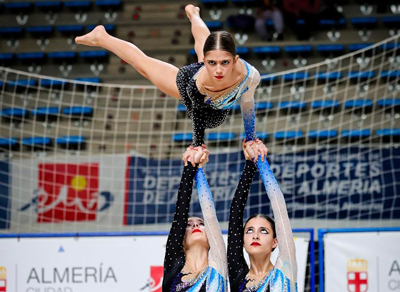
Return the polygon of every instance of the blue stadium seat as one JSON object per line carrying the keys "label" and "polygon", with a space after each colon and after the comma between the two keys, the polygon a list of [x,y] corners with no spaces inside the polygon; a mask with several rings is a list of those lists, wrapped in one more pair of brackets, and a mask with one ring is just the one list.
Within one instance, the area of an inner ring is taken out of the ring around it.
{"label": "blue stadium seat", "polygon": [[85,51],[79,53],[80,58],[84,59],[85,61],[90,62],[97,61],[102,62],[107,60],[109,56],[109,53],[106,51]]}
{"label": "blue stadium seat", "polygon": [[398,51],[396,50],[400,49],[400,43],[385,43],[380,46],[382,50],[389,50]]}
{"label": "blue stadium seat", "polygon": [[223,26],[223,22],[221,21],[205,21],[206,26],[208,27],[210,31],[218,30],[222,30]]}
{"label": "blue stadium seat", "polygon": [[62,113],[66,115],[70,115],[76,117],[76,116],[81,117],[89,117],[93,116],[93,108],[88,106],[83,107],[77,106],[71,106],[73,107],[64,108],[62,111]]}
{"label": "blue stadium seat", "polygon": [[376,75],[374,71],[363,71],[365,72],[359,71],[353,71],[347,73],[347,77],[352,81],[364,81],[368,79],[374,78]]}
{"label": "blue stadium seat", "polygon": [[393,110],[398,111],[400,110],[400,100],[399,98],[391,99],[393,98],[388,98],[386,99],[381,99],[377,101],[377,106],[381,108],[385,108],[389,111],[391,111],[391,109],[395,109]]}
{"label": "blue stadium seat", "polygon": [[59,80],[51,79],[42,79],[40,82],[40,86],[43,87],[60,88],[63,86],[64,86],[68,83],[67,82]]}
{"label": "blue stadium seat", "polygon": [[312,102],[311,101],[310,107],[313,109],[321,110],[326,109],[337,109],[339,106],[339,104],[337,100],[316,100]]}
{"label": "blue stadium seat", "polygon": [[319,81],[324,82],[335,81],[335,80],[343,78],[343,74],[340,72],[319,72],[314,75],[315,79],[316,79]]}
{"label": "blue stadium seat", "polygon": [[11,150],[15,150],[18,144],[17,139],[15,138],[0,138],[0,151]]}
{"label": "blue stadium seat", "polygon": [[51,26],[32,26],[26,28],[26,32],[31,34],[37,37],[47,37],[52,35],[54,31],[53,27]]}
{"label": "blue stadium seat", "polygon": [[57,120],[60,112],[60,109],[57,107],[39,107],[37,108],[30,111],[30,112],[32,116],[36,117],[37,120],[42,121],[49,121],[49,122]]}
{"label": "blue stadium seat", "polygon": [[37,64],[41,64],[45,62],[46,58],[45,53],[41,52],[31,52],[29,53],[21,53],[17,54],[17,59],[26,64],[30,64],[34,63]]}
{"label": "blue stadium seat", "polygon": [[334,138],[338,137],[338,132],[335,130],[312,130],[308,132],[308,138],[315,139],[325,139]]}
{"label": "blue stadium seat", "polygon": [[388,80],[397,79],[395,78],[400,78],[400,70],[392,70],[390,71],[382,71],[380,74],[381,79]]}
{"label": "blue stadium seat", "polygon": [[255,104],[255,111],[265,111],[273,108],[273,104],[270,102],[258,102],[256,103]]}
{"label": "blue stadium seat", "polygon": [[[103,25],[105,29],[108,33],[113,33],[115,30],[115,25],[113,24],[105,24]],[[92,31],[97,25],[93,24],[91,25],[87,25],[86,28],[88,32]]]}
{"label": "blue stadium seat", "polygon": [[347,100],[344,104],[344,109],[345,109],[362,113],[364,112],[365,113],[370,112],[372,111],[373,103],[371,99],[362,100],[358,100],[354,99],[356,100]]}
{"label": "blue stadium seat", "polygon": [[310,45],[292,45],[288,46],[285,46],[285,52],[290,55],[299,55],[306,56],[311,54],[313,50],[312,46]]}
{"label": "blue stadium seat", "polygon": [[67,1],[69,2],[64,2],[64,6],[72,10],[73,11],[88,11],[91,9],[92,5],[92,1]]}
{"label": "blue stadium seat", "polygon": [[321,54],[326,56],[328,55],[332,55],[336,56],[341,55],[344,53],[344,45],[342,44],[326,44],[322,45],[317,45],[316,50]]}
{"label": "blue stadium seat", "polygon": [[57,107],[38,107],[38,108],[31,110],[31,114],[35,116],[44,115],[58,115],[60,111],[61,110]]}
{"label": "blue stadium seat", "polygon": [[100,9],[108,11],[111,10],[113,11],[118,10],[122,7],[122,1],[118,0],[98,0],[94,2],[94,5],[100,8]]}
{"label": "blue stadium seat", "polygon": [[400,16],[388,16],[384,17],[381,17],[381,21],[384,26],[391,28],[399,28],[400,26]]}
{"label": "blue stadium seat", "polygon": [[83,150],[85,147],[85,141],[86,143],[85,137],[81,136],[61,136],[63,137],[56,138],[56,139],[55,143],[61,147],[61,148],[75,150]]}
{"label": "blue stadium seat", "polygon": [[274,134],[274,138],[277,140],[292,140],[296,139],[303,138],[303,132],[301,131],[279,131]]}
{"label": "blue stadium seat", "polygon": [[287,73],[283,75],[282,76],[283,81],[286,82],[296,81],[301,82],[301,81],[305,82],[306,80],[310,78],[310,74],[307,72],[297,72],[293,73]]}
{"label": "blue stadium seat", "polygon": [[[256,135],[258,139],[266,141],[267,139],[268,141],[269,136],[270,135],[266,132],[256,132]],[[245,133],[241,133],[240,135],[240,139],[242,140],[247,137]]]}
{"label": "blue stadium seat", "polygon": [[1,110],[1,117],[4,118],[12,119],[15,118],[25,118],[28,112],[27,111],[27,110],[20,108],[7,108]]}
{"label": "blue stadium seat", "polygon": [[71,64],[69,63],[74,63],[77,59],[77,53],[73,51],[69,51],[65,52],[54,52],[48,53],[48,58],[52,60],[57,63],[63,63],[65,62]]}
{"label": "blue stadium seat", "polygon": [[5,9],[12,13],[18,14],[23,13],[23,14],[27,14],[31,12],[33,7],[32,3],[28,2],[15,2],[11,3],[5,3]]}
{"label": "blue stadium seat", "polygon": [[57,32],[61,33],[65,35],[71,35],[75,36],[78,35],[83,34],[84,30],[84,26],[82,25],[60,25],[56,27]]}
{"label": "blue stadium seat", "polygon": [[10,39],[8,38],[12,38],[14,39],[22,37],[24,33],[24,31],[22,27],[0,27],[0,37]]}
{"label": "blue stadium seat", "polygon": [[63,3],[60,1],[53,0],[55,1],[49,1],[35,2],[34,5],[41,10],[47,12],[51,11],[53,12],[57,12],[61,10],[63,6]]}
{"label": "blue stadium seat", "polygon": [[249,47],[239,46],[241,47],[236,47],[236,51],[238,55],[239,54],[241,56],[246,56],[250,53],[250,49]]}
{"label": "blue stadium seat", "polygon": [[176,133],[178,134],[173,134],[172,139],[175,142],[192,142],[193,136],[193,134],[191,133]]}
{"label": "blue stadium seat", "polygon": [[0,65],[7,66],[14,64],[16,60],[15,55],[12,53],[0,53]]}
{"label": "blue stadium seat", "polygon": [[354,17],[349,20],[354,27],[362,29],[363,28],[373,28],[377,26],[378,22],[378,21],[377,17]]}
{"label": "blue stadium seat", "polygon": [[26,146],[34,148],[39,148],[41,149],[51,146],[51,139],[47,137],[31,137],[27,138],[24,138],[21,140],[21,144],[22,146]]}
{"label": "blue stadium seat", "polygon": [[177,111],[180,112],[186,112],[186,108],[183,104],[179,104],[177,107]]}
{"label": "blue stadium seat", "polygon": [[34,90],[36,89],[38,84],[37,80],[33,79],[20,79],[18,80],[14,80],[8,81],[7,85],[9,90],[11,91],[13,90],[17,90],[18,92],[26,90]]}
{"label": "blue stadium seat", "polygon": [[220,132],[216,133],[208,133],[206,136],[206,140],[217,142],[224,142],[232,140],[235,138],[235,134],[231,132]]}
{"label": "blue stadium seat", "polygon": [[341,135],[344,139],[354,141],[361,139],[370,137],[371,135],[371,130],[369,129],[357,129],[355,130],[343,130],[341,133]]}
{"label": "blue stadium seat", "polygon": [[281,52],[281,48],[278,46],[255,46],[257,47],[253,47],[253,53],[257,56],[264,58],[266,56],[275,56],[280,54]]}
{"label": "blue stadium seat", "polygon": [[373,43],[360,43],[356,44],[352,44],[348,46],[349,51],[352,52],[365,49],[373,45]]}
{"label": "blue stadium seat", "polygon": [[376,135],[384,142],[391,142],[391,141],[395,142],[399,142],[400,140],[400,128],[386,128],[384,129],[380,129],[376,130]]}
{"label": "blue stadium seat", "polygon": [[278,103],[277,108],[281,110],[304,110],[306,107],[306,102],[296,101],[284,101]]}
{"label": "blue stadium seat", "polygon": [[100,78],[96,77],[90,77],[86,78],[77,78],[73,79],[76,81],[85,82],[91,83],[98,84],[102,82]]}
{"label": "blue stadium seat", "polygon": [[277,79],[278,79],[276,75],[270,74],[260,74],[261,79],[261,83],[264,84],[271,84],[277,81]]}

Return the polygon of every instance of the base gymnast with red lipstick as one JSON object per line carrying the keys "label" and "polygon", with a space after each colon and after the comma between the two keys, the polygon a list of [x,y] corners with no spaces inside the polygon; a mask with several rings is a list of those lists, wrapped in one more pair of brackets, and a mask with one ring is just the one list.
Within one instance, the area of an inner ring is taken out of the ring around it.
{"label": "base gymnast with red lipstick", "polygon": [[[214,128],[222,124],[230,110],[239,99],[241,107],[247,140],[256,140],[254,102],[254,92],[260,81],[260,74],[255,68],[240,58],[236,53],[235,43],[229,32],[221,31],[211,33],[204,22],[200,17],[200,9],[192,5],[186,5],[185,10],[191,24],[191,29],[195,42],[194,46],[198,59],[198,63],[185,66],[179,69],[172,65],[145,55],[138,47],[131,43],[111,36],[106,32],[103,26],[99,25],[92,32],[74,39],[78,44],[101,47],[114,53],[131,65],[143,76],[149,80],[162,91],[172,97],[182,100],[186,108],[189,117],[193,124],[193,140],[191,146],[199,147],[204,143],[205,129]],[[255,142],[252,146],[256,152],[261,145]]]}
{"label": "base gymnast with red lipstick", "polygon": [[[231,292],[267,292],[292,292],[297,291],[297,264],[295,256],[295,247],[291,228],[284,198],[277,182],[266,160],[262,162],[259,158],[257,165],[252,161],[251,148],[243,142],[243,151],[247,160],[230,208],[230,212],[228,236],[228,261],[230,286]],[[259,171],[269,197],[275,220],[263,214],[252,215],[243,226],[243,215],[251,184],[258,166]],[[274,266],[270,260],[272,251],[279,246],[279,256]],[[250,265],[244,260],[243,247],[249,255]]]}
{"label": "base gymnast with red lipstick", "polygon": [[[167,242],[164,263],[164,275],[162,287],[163,292],[227,292],[227,261],[225,244],[222,235],[218,222],[212,196],[202,168],[208,160],[209,151],[203,147],[199,147],[193,157],[194,166],[190,163],[185,165],[182,176],[177,198],[175,213]],[[204,220],[196,217],[188,218],[194,178],[196,181],[197,190]]]}

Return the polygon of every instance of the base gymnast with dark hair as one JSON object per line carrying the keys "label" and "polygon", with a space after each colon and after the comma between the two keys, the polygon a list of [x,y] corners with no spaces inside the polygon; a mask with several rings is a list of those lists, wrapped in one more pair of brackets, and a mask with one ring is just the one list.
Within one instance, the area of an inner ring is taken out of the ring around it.
{"label": "base gymnast with dark hair", "polygon": [[[284,198],[277,182],[267,162],[258,160],[256,167],[249,152],[253,150],[243,142],[243,147],[246,163],[236,191],[231,204],[229,221],[228,240],[228,261],[230,288],[232,292],[260,292],[269,291],[273,292],[292,291],[297,291],[297,264],[295,256],[295,247],[291,228]],[[258,166],[272,208],[275,220],[263,214],[252,215],[243,226],[243,215],[251,184]],[[274,266],[270,260],[272,251],[279,246],[279,256]],[[243,252],[243,246],[249,256],[250,266],[246,262]]]}
{"label": "base gymnast with dark hair", "polygon": [[[193,292],[223,292],[227,291],[227,261],[225,244],[222,235],[217,218],[213,200],[209,187],[202,168],[208,161],[209,152],[203,146],[195,150],[194,160],[195,166],[190,163],[185,166],[183,171],[178,193],[175,213],[167,242],[164,263],[164,275],[162,287],[163,292],[175,291],[180,292],[188,291]],[[196,185],[203,216],[204,219],[193,217],[188,218],[194,178],[196,181]]]}

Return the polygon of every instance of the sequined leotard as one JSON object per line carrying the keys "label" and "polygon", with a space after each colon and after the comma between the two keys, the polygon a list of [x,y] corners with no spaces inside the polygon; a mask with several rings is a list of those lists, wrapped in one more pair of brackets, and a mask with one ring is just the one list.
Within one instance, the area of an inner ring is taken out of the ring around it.
{"label": "sequined leotard", "polygon": [[228,257],[229,277],[231,292],[264,292],[269,291],[274,292],[293,291],[297,291],[297,264],[295,258],[295,250],[293,237],[284,199],[277,183],[266,161],[262,162],[259,158],[257,164],[260,171],[260,175],[266,188],[271,204],[273,210],[278,242],[279,252],[279,256],[273,269],[266,275],[265,279],[255,286],[247,285],[249,281],[245,278],[249,272],[249,268],[243,254],[243,239],[244,233],[243,218],[244,210],[253,178],[257,168],[252,161],[247,160],[235,194],[231,204],[230,212],[228,236]]}
{"label": "sequined leotard", "polygon": [[216,98],[212,98],[201,93],[197,87],[196,82],[197,75],[204,67],[204,63],[202,62],[185,66],[179,69],[176,80],[179,91],[188,116],[192,120],[193,126],[193,146],[199,146],[204,143],[205,129],[218,127],[224,122],[229,111],[238,99],[241,98],[240,102],[244,125],[247,140],[252,140],[256,139],[255,128],[254,97],[254,92],[260,81],[260,74],[255,68],[242,59],[238,59],[242,61],[246,68],[246,73],[241,81],[230,88]]}
{"label": "sequined leotard", "polygon": [[[164,292],[174,291],[179,292],[225,292],[227,288],[227,268],[225,244],[223,240],[215,211],[214,203],[203,172],[201,168],[193,167],[190,163],[184,168],[177,197],[176,208],[173,221],[167,243],[164,264],[164,274],[162,290]],[[189,282],[182,281],[182,277],[185,275],[182,271],[185,263],[185,256],[183,248],[183,242],[187,226],[189,209],[192,192],[194,178],[196,178],[196,182],[200,204],[202,209],[207,237],[209,241],[210,247],[208,261],[208,266],[193,280]]]}

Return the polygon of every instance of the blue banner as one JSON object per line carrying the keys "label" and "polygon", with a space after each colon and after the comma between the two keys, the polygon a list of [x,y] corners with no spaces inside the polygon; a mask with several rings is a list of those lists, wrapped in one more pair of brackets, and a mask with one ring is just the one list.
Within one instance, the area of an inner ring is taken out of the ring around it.
{"label": "blue banner", "polygon": [[[400,219],[400,212],[396,209],[400,204],[400,148],[378,149],[355,147],[353,148],[329,148],[289,154],[269,155],[268,160],[285,197],[290,218],[338,219],[355,220]],[[140,224],[171,223],[175,205],[176,196],[183,167],[181,160],[154,160],[130,156],[126,176],[125,225]],[[243,168],[244,160],[242,152],[210,155],[210,161],[204,169],[214,198],[218,216],[220,221],[228,221],[230,204]],[[271,214],[268,198],[261,180],[257,173],[251,188],[245,217],[255,213]],[[194,188],[190,213],[195,216],[201,216],[201,211]]]}
{"label": "blue banner", "polygon": [[10,226],[11,207],[10,192],[11,188],[10,187],[9,163],[6,161],[0,161],[0,229],[8,229]]}

